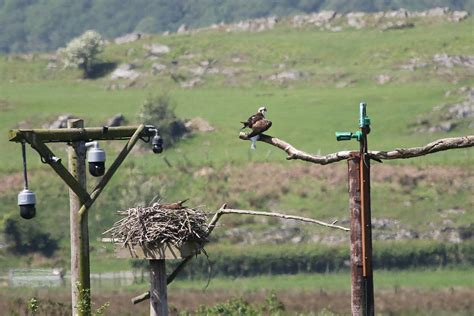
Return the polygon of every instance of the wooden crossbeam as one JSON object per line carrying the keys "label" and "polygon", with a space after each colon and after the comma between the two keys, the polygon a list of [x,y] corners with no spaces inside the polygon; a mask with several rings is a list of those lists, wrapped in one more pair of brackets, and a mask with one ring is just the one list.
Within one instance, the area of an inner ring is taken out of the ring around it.
{"label": "wooden crossbeam", "polygon": [[[81,128],[47,129],[18,129],[9,131],[9,141],[16,142],[22,142],[33,138],[43,143],[56,142],[69,142],[80,141],[103,140],[122,140],[129,139],[134,134],[138,127],[137,126],[105,127]],[[141,131],[139,137],[153,137],[155,127],[146,125]]]}

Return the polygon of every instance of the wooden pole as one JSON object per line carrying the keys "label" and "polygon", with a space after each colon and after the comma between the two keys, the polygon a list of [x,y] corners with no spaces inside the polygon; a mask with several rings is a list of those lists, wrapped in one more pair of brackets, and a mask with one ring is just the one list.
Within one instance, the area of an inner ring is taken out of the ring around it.
{"label": "wooden pole", "polygon": [[[83,216],[79,215],[79,211],[82,205],[81,200],[72,189],[69,190],[70,202],[70,215],[71,259],[71,282],[72,304],[72,315],[90,315],[90,278],[89,255],[89,244],[87,220],[87,213]],[[68,151],[69,166],[69,170],[72,175],[85,190],[86,188],[86,167],[85,163],[86,153],[85,141],[78,141],[72,143]],[[68,120],[68,128],[84,128],[84,122],[79,119]]]}
{"label": "wooden pole", "polygon": [[361,219],[360,180],[359,182],[360,170],[360,157],[359,153],[352,153],[352,157],[347,160],[348,164],[348,175],[349,197],[350,227],[350,257],[351,279],[351,310],[353,316],[357,316],[362,315],[363,280],[362,272],[363,260],[362,260]]}
{"label": "wooden pole", "polygon": [[150,316],[168,316],[167,290],[167,286],[166,267],[164,258],[157,260],[150,260]]}

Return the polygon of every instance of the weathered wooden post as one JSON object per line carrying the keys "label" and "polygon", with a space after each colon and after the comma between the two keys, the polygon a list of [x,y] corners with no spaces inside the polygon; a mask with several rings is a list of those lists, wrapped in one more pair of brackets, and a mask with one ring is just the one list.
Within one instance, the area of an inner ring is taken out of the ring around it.
{"label": "weathered wooden post", "polygon": [[[70,203],[70,218],[71,272],[71,287],[73,314],[90,314],[90,269],[89,248],[88,225],[88,218],[87,213],[80,216],[79,211],[82,204],[80,199],[76,193],[71,189],[69,189]],[[71,174],[78,182],[81,187],[86,191],[86,166],[85,162],[86,156],[86,150],[85,141],[80,140],[72,142],[68,150],[68,156],[69,170]],[[83,120],[77,119],[73,119],[67,121],[67,127],[71,129],[74,128],[84,128],[84,124]]]}
{"label": "weathered wooden post", "polygon": [[[68,186],[70,190],[70,205],[71,261],[71,275],[72,315],[91,315],[89,239],[88,230],[88,211],[132,149],[139,139],[152,140],[153,153],[162,153],[162,140],[156,127],[149,125],[115,127],[85,128],[82,119],[68,120],[68,129],[29,129],[11,130],[9,134],[9,140],[13,142],[28,143],[38,152],[43,162],[49,164],[56,173]],[[85,169],[86,143],[95,140],[128,140],[124,147],[107,171],[102,170],[102,178],[89,195],[86,189],[86,174]],[[60,158],[55,155],[45,143],[58,142],[71,144],[68,154],[69,160],[69,171],[63,165]]]}
{"label": "weathered wooden post", "polygon": [[359,131],[355,133],[347,132],[339,132],[335,134],[338,141],[356,139],[360,144],[360,152],[351,152],[348,161],[349,204],[350,218],[350,227],[351,231],[350,235],[351,287],[351,305],[352,315],[375,315],[372,264],[371,210],[370,195],[370,158],[368,154],[367,135],[370,131],[370,120],[366,113],[366,104],[361,102],[360,106]]}
{"label": "weathered wooden post", "polygon": [[176,270],[167,277],[166,272],[166,260],[172,260],[183,259],[185,263],[198,253],[202,247],[199,243],[193,242],[186,242],[180,247],[175,246],[168,242],[155,244],[144,243],[140,245],[124,244],[123,241],[115,240],[115,251],[118,258],[149,260],[150,270],[150,291],[144,293],[132,299],[132,303],[136,304],[148,299],[150,299],[150,316],[168,316],[167,284],[173,280],[184,265],[180,264],[180,268]]}
{"label": "weathered wooden post", "polygon": [[149,260],[150,266],[150,316],[168,316],[167,290],[166,263],[164,259],[153,259]]}
{"label": "weathered wooden post", "polygon": [[361,237],[362,233],[361,222],[361,214],[360,185],[359,177],[360,175],[360,157],[359,153],[352,153],[352,156],[347,160],[348,166],[349,207],[350,217],[350,258],[351,280],[351,307],[352,315],[362,315],[362,308],[363,286],[362,277],[363,273],[362,262],[362,242]]}

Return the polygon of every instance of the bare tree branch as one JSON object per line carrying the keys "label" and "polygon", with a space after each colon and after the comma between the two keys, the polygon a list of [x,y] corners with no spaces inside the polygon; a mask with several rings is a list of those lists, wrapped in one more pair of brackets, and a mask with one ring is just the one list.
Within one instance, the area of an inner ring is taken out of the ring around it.
{"label": "bare tree branch", "polygon": [[229,209],[221,208],[214,216],[210,223],[215,222],[209,227],[214,227],[221,216],[225,214],[237,214],[244,215],[263,216],[276,217],[286,219],[296,220],[320,225],[331,228],[339,229],[345,231],[349,231],[350,229],[342,226],[336,225],[333,222],[332,224],[317,220],[309,218],[297,216],[278,213],[272,212],[267,212],[247,210]]}
{"label": "bare tree branch", "polygon": [[[405,148],[407,149],[400,148],[390,151],[369,151],[370,157],[374,159],[406,159],[421,156],[451,149],[465,148],[474,146],[474,134],[466,136],[440,139],[421,147]],[[287,154],[287,160],[297,159],[323,165],[348,159],[350,155],[351,151],[342,151],[325,155],[326,156],[313,155],[295,148],[294,146],[278,138],[269,135],[261,134],[258,140],[274,146],[286,152]],[[246,133],[241,132],[238,137],[243,140],[249,140]]]}

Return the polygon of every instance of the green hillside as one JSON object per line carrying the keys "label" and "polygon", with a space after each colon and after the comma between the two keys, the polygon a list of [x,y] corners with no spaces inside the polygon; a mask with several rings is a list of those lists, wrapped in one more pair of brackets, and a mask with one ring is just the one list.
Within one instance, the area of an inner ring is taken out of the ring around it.
{"label": "green hillside", "polygon": [[160,0],[136,0],[132,1],[114,0],[77,0],[71,3],[58,0],[0,0],[0,25],[2,29],[0,36],[0,52],[12,53],[49,50],[64,46],[70,39],[89,29],[95,29],[108,38],[116,37],[130,32],[157,33],[168,31],[176,31],[182,24],[192,28],[207,26],[216,23],[228,23],[270,16],[278,16],[283,17],[288,15],[333,10],[341,13],[356,12],[372,12],[405,9],[415,11],[421,11],[439,7],[474,12],[474,0],[420,0],[416,1],[402,0],[353,0],[349,1],[339,0],[204,0],[197,1],[191,0],[172,1]]}
{"label": "green hillside", "polygon": [[[117,219],[114,211],[149,201],[157,195],[168,201],[190,198],[190,205],[202,205],[211,212],[225,202],[234,207],[280,211],[330,221],[347,219],[347,183],[345,162],[329,166],[320,166],[294,161],[286,161],[284,152],[259,142],[256,151],[250,151],[248,142],[238,140],[239,124],[264,104],[273,123],[270,133],[308,152],[322,154],[357,148],[356,142],[337,143],[334,136],[334,131],[354,131],[357,127],[359,101],[366,101],[372,126],[369,143],[371,149],[384,150],[423,145],[436,139],[472,134],[472,117],[457,119],[449,130],[423,131],[424,126],[437,128],[443,119],[436,107],[466,102],[474,84],[472,63],[474,18],[469,18],[458,23],[436,20],[415,20],[415,27],[382,31],[374,26],[359,30],[345,27],[335,33],[310,26],[293,28],[288,20],[278,24],[275,29],[261,32],[230,32],[209,30],[193,34],[158,36],[146,36],[128,45],[107,44],[100,57],[103,67],[132,64],[138,78],[112,80],[110,72],[96,79],[82,79],[81,72],[63,68],[55,54],[0,55],[0,147],[0,225],[9,218],[17,218],[16,194],[22,189],[22,169],[20,145],[7,142],[7,131],[12,128],[38,128],[66,113],[83,118],[87,126],[102,126],[113,114],[122,113],[130,124],[136,124],[139,107],[147,97],[167,93],[177,105],[176,112],[182,118],[202,117],[216,129],[212,132],[192,134],[159,156],[138,148],[129,157],[91,211],[90,220],[92,239],[96,238]],[[451,232],[463,240],[472,237],[474,170],[474,153],[472,148],[441,153],[422,158],[388,162],[372,167],[374,217],[379,221],[373,232],[382,239],[409,238],[451,240]],[[62,255],[67,261],[69,222],[67,189],[32,150],[28,149],[30,184],[38,198],[36,219],[20,224],[40,227],[61,239]],[[253,243],[269,235],[267,243],[295,240],[302,242],[345,243],[343,234],[305,225],[294,229],[277,221],[228,217],[223,230],[216,229],[216,239],[221,243]],[[109,165],[120,149],[120,144],[101,144],[107,149]],[[150,46],[158,43],[170,47],[168,54],[150,54]],[[66,161],[65,146],[54,145],[53,150]],[[461,61],[450,66],[445,60],[452,57]],[[248,181],[248,175],[254,175],[257,181]],[[96,180],[91,178],[88,185],[93,186]]]}

